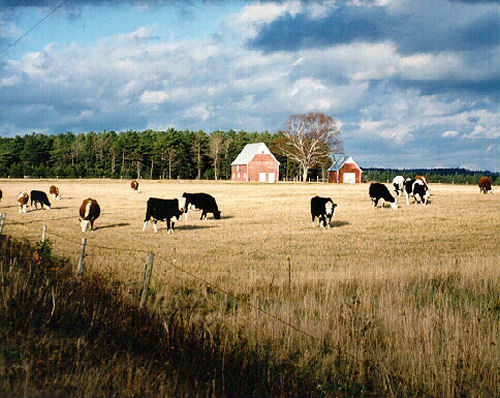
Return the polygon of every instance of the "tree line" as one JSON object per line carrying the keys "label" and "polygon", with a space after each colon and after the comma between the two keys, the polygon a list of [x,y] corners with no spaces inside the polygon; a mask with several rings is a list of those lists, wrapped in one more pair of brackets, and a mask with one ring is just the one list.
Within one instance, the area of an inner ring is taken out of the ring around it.
{"label": "tree line", "polygon": [[[276,147],[283,133],[232,131],[215,131],[210,134],[203,131],[178,130],[171,128],[165,131],[128,131],[120,132],[110,131],[81,133],[77,134],[70,132],[56,135],[37,133],[21,136],[0,138],[0,177],[21,178],[25,176],[49,178],[97,178],[186,179],[231,179],[231,163],[248,143],[265,142],[281,164],[280,172],[283,179],[293,179],[300,175],[299,164],[286,156]],[[311,170],[310,176],[315,178],[321,170]]]}
{"label": "tree line", "polygon": [[478,184],[480,176],[489,176],[492,180],[493,184],[500,184],[500,173],[487,171],[474,171],[462,168],[455,168],[401,169],[369,168],[365,168],[362,174],[362,182],[368,182],[373,181],[391,183],[394,177],[401,175],[407,178],[413,178],[418,175],[425,175],[428,179],[430,183],[459,184],[465,184],[474,185]]}

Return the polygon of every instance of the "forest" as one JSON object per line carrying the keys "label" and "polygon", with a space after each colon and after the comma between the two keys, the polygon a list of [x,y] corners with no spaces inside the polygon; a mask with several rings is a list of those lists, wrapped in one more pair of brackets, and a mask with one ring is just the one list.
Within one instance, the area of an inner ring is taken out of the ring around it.
{"label": "forest", "polygon": [[[300,165],[280,150],[279,142],[283,137],[283,132],[273,133],[268,132],[224,131],[218,130],[210,134],[203,131],[178,130],[170,128],[165,131],[128,131],[120,132],[110,131],[82,133],[45,134],[39,133],[13,137],[0,137],[0,178],[22,178],[26,176],[34,178],[102,178],[181,179],[231,179],[231,163],[247,143],[265,142],[281,164],[280,180],[298,180],[301,175]],[[406,169],[363,168],[363,182],[372,181],[391,182],[393,177],[400,174],[409,177],[419,174],[425,174],[431,182],[466,184],[476,184],[480,175],[489,175],[495,183],[499,180],[499,174],[486,171],[473,171],[461,168],[445,169]],[[314,167],[309,170],[308,178],[313,181],[327,179],[327,170],[332,164],[331,157],[326,157]]]}

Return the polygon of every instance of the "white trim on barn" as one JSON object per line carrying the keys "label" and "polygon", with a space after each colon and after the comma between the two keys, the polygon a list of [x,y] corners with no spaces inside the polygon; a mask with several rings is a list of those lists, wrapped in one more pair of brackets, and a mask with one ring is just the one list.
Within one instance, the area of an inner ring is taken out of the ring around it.
{"label": "white trim on barn", "polygon": [[247,144],[240,153],[237,157],[230,165],[247,165],[253,159],[255,155],[260,154],[266,154],[271,155],[274,160],[280,165],[280,163],[274,156],[265,143],[255,143],[251,144]]}

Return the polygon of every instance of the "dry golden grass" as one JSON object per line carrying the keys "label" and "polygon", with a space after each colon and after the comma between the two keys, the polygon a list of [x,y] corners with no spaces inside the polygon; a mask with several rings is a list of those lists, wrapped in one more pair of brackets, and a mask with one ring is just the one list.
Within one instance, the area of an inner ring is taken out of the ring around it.
{"label": "dry golden grass", "polygon": [[[266,185],[200,182],[141,182],[138,194],[131,191],[128,181],[90,180],[57,181],[37,180],[3,180],[0,186],[4,195],[0,209],[8,213],[4,233],[33,240],[40,240],[43,224],[47,225],[55,252],[77,259],[82,235],[88,238],[87,267],[126,282],[130,294],[138,296],[148,250],[157,254],[153,276],[153,308],[168,313],[188,308],[191,322],[199,324],[209,333],[226,333],[229,344],[237,344],[242,337],[258,352],[271,349],[276,360],[294,360],[297,367],[323,384],[318,391],[342,390],[342,385],[330,385],[336,376],[350,377],[361,385],[380,380],[383,385],[373,390],[403,396],[418,394],[432,396],[493,396],[500,391],[499,360],[500,324],[500,195],[481,195],[476,186],[433,185],[429,206],[401,203],[398,211],[387,208],[372,210],[367,185],[283,184]],[[174,235],[167,235],[164,222],[156,235],[151,224],[144,234],[142,229],[147,199],[152,196],[166,198],[179,197],[184,192],[206,192],[215,196],[222,214],[222,220],[199,221],[199,213],[191,213],[188,221],[178,222]],[[53,210],[18,214],[16,196],[22,190],[40,189],[46,192],[53,182],[59,187],[63,200],[53,202]],[[309,208],[310,198],[315,195],[331,196],[338,205],[331,230],[312,229]],[[77,219],[80,202],[89,196],[98,200],[102,213],[95,225],[97,231],[81,234]],[[300,329],[303,334],[242,303],[246,300]],[[175,260],[177,266],[230,293],[225,294],[174,268],[165,259]],[[292,268],[292,286],[289,290],[288,257]],[[350,365],[339,362],[342,355],[351,360]],[[117,248],[110,250],[94,246]]]}

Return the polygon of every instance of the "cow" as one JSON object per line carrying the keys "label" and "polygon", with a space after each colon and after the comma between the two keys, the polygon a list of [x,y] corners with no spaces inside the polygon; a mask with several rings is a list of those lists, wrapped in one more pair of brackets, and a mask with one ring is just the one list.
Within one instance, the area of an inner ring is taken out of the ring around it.
{"label": "cow", "polygon": [[144,221],[143,232],[145,231],[149,221],[152,217],[153,221],[153,226],[156,233],[157,231],[157,220],[166,221],[167,229],[167,233],[170,234],[174,232],[175,221],[179,221],[184,211],[185,202],[185,198],[177,199],[164,199],[154,198],[150,197],[147,202],[147,209]]}
{"label": "cow", "polygon": [[204,193],[183,193],[182,197],[185,198],[184,210],[186,215],[186,221],[188,218],[188,211],[191,209],[197,211],[201,210],[202,211],[200,219],[207,218],[207,213],[212,213],[215,219],[220,219],[221,215],[214,197],[208,194]]}
{"label": "cow", "polygon": [[17,200],[19,204],[19,213],[21,213],[21,212],[26,214],[28,212],[28,208],[29,194],[28,196],[27,192],[22,192],[20,193],[19,194]]}
{"label": "cow", "polygon": [[58,187],[54,186],[56,185],[51,185],[49,189],[49,193],[52,198],[56,200],[60,200],[61,198],[60,196]]}
{"label": "cow", "polygon": [[51,205],[45,192],[40,191],[36,190],[32,190],[30,194],[31,196],[31,202],[30,204],[32,208],[34,203],[35,204],[35,208],[37,211],[37,205],[39,204],[41,205],[41,209],[45,209],[44,208],[45,205],[50,211]]}
{"label": "cow", "polygon": [[392,183],[397,196],[401,196],[403,194],[404,182],[405,180],[403,176],[397,176],[393,179]]}
{"label": "cow", "polygon": [[378,183],[372,183],[369,188],[369,195],[373,203],[373,208],[376,209],[379,200],[383,199],[383,202],[388,202],[393,209],[398,209],[397,201],[392,195],[389,190],[384,184]]}
{"label": "cow", "polygon": [[80,215],[79,219],[82,232],[86,232],[90,225],[90,230],[93,230],[94,221],[99,217],[100,213],[100,207],[97,201],[91,198],[86,198],[88,199],[84,199],[79,209],[79,215]]}
{"label": "cow", "polygon": [[2,198],[3,197],[3,193],[1,189],[0,190],[0,202]]}
{"label": "cow", "polygon": [[407,204],[410,205],[410,196],[413,196],[416,204],[419,200],[423,205],[427,205],[429,193],[428,187],[421,179],[407,179],[404,184],[404,192]]}
{"label": "cow", "polygon": [[479,183],[480,192],[481,192],[484,194],[488,193],[492,193],[493,190],[491,186],[492,182],[492,179],[486,176],[484,176],[480,178]]}
{"label": "cow", "polygon": [[429,186],[427,177],[422,175],[417,175],[415,178],[415,180],[419,180],[422,181],[427,191],[428,189],[429,191]]}
{"label": "cow", "polygon": [[331,198],[315,196],[316,197],[311,198],[311,211],[312,223],[313,229],[315,226],[315,219],[318,218],[319,226],[323,226],[323,228],[330,228],[331,220],[333,216],[336,206]]}
{"label": "cow", "polygon": [[133,180],[130,185],[132,189],[133,190],[137,192],[138,190],[139,184],[137,180]]}

